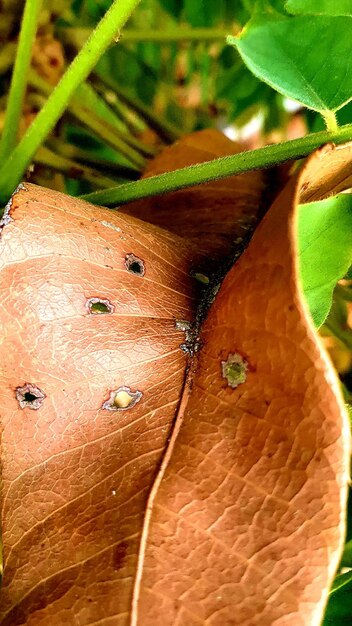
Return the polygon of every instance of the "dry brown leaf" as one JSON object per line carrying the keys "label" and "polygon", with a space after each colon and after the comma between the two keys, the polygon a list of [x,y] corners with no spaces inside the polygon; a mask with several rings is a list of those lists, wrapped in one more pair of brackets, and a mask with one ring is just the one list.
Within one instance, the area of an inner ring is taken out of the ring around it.
{"label": "dry brown leaf", "polygon": [[[182,321],[175,329],[175,320],[194,320],[198,295],[189,274],[194,265],[193,244],[138,220],[29,185],[14,196],[2,233],[0,323],[2,451],[2,507],[5,569],[0,618],[0,626],[93,626],[151,626],[234,625],[317,626],[341,546],[347,479],[347,426],[335,379],[305,311],[297,285],[296,250],[293,215],[298,186],[313,183],[325,158],[334,163],[334,151],[320,158],[313,158],[298,183],[292,183],[264,220],[245,253],[228,275],[205,322],[197,371],[184,387],[187,360],[179,345],[184,342]],[[117,389],[120,408],[131,402],[129,410],[111,411]],[[247,380],[233,389],[221,373],[238,380]]]}
{"label": "dry brown leaf", "polygon": [[320,624],[330,584],[338,563],[344,538],[349,457],[349,426],[335,375],[317,337],[298,286],[295,211],[301,188],[313,183],[319,166],[328,159],[331,165],[331,151],[312,158],[298,179],[292,181],[270,210],[257,230],[247,250],[226,277],[202,330],[203,345],[187,406],[178,416],[172,450],[160,473],[150,497],[139,561],[140,580],[135,587],[133,626],[188,626],[202,624],[214,626],[311,626]]}
{"label": "dry brown leaf", "polygon": [[[265,212],[270,195],[268,185],[268,172],[256,171],[178,191],[161,196],[134,202],[122,207],[121,211],[157,225],[190,241],[195,254],[207,257],[203,269],[214,269],[219,261],[222,262],[232,249],[248,239],[248,234],[252,232]],[[144,178],[191,165],[208,161],[221,156],[226,156],[240,152],[242,148],[227,138],[219,131],[209,129],[187,135],[171,146],[167,147],[149,163]]]}
{"label": "dry brown leaf", "polygon": [[352,187],[352,142],[338,146],[331,144],[326,145],[316,151],[313,156],[315,165],[311,176],[306,178],[303,184],[300,196],[300,202],[304,203],[321,200],[341,192]]}
{"label": "dry brown leaf", "polygon": [[[14,196],[1,241],[1,277],[0,330],[2,450],[2,507],[4,574],[0,613],[0,625],[59,625],[102,623],[125,624],[131,601],[133,578],[146,500],[166,444],[183,385],[186,357],[180,347],[185,333],[175,328],[175,319],[192,320],[194,313],[193,285],[189,276],[190,257],[185,244],[151,226],[107,210],[97,208],[55,192],[28,185]],[[103,408],[114,390],[124,386],[144,395],[130,410],[112,411]],[[127,271],[126,261],[142,261],[144,277]],[[113,312],[105,314],[88,312],[96,298]],[[25,393],[40,397],[25,404]]]}

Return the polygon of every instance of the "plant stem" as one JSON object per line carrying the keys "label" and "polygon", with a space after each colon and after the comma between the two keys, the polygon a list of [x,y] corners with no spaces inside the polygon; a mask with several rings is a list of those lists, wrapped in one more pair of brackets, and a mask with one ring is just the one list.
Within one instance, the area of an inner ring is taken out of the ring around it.
{"label": "plant stem", "polygon": [[104,100],[114,112],[128,130],[130,134],[134,136],[142,133],[146,126],[144,122],[140,118],[136,116],[135,112],[130,110],[130,108],[119,99],[115,92],[101,84],[97,82],[93,85],[96,91]]}
{"label": "plant stem", "polygon": [[15,61],[9,93],[3,131],[0,142],[0,162],[6,160],[17,143],[19,126],[21,117],[24,97],[27,81],[28,70],[31,59],[31,53],[36,32],[39,15],[42,5],[42,0],[26,0],[22,20],[21,27]]}
{"label": "plant stem", "polygon": [[336,116],[334,112],[332,111],[327,110],[321,113],[323,117],[328,131],[334,132],[338,129],[338,125]]}
{"label": "plant stem", "polygon": [[340,128],[334,133],[326,131],[310,134],[301,138],[225,157],[158,175],[111,189],[84,195],[83,198],[94,203],[109,206],[115,206],[135,200],[165,193],[238,174],[252,170],[270,167],[289,160],[298,159],[306,156],[319,147],[329,142],[340,144],[352,140],[352,125],[347,125]]}
{"label": "plant stem", "polygon": [[38,148],[43,142],[64,111],[78,85],[85,80],[113,39],[123,26],[140,0],[115,0],[66,71],[62,78],[42,109],[29,128],[24,136],[7,161],[0,170],[0,203],[6,203],[19,182]]}
{"label": "plant stem", "polygon": [[114,179],[136,180],[139,176],[139,171],[135,169],[97,156],[94,152],[92,153],[87,150],[84,150],[64,141],[65,140],[54,137],[51,137],[47,142],[47,147],[56,153],[64,157],[85,165],[92,166],[97,170],[104,173],[104,175]]}
{"label": "plant stem", "polygon": [[98,171],[84,164],[79,163],[57,154],[46,147],[40,147],[37,152],[34,158],[34,162],[48,167],[64,174],[70,178],[81,178],[93,184],[94,186],[103,188],[108,187],[114,182],[111,178],[105,176]]}
{"label": "plant stem", "polygon": [[160,119],[152,108],[147,106],[135,97],[129,94],[128,91],[119,85],[117,85],[115,81],[106,75],[101,75],[98,71],[97,75],[100,81],[107,87],[116,93],[116,94],[120,99],[122,101],[135,111],[158,135],[168,143],[177,140],[181,135],[179,129],[166,121]]}
{"label": "plant stem", "polygon": [[[123,43],[147,42],[162,43],[187,42],[214,42],[219,41],[225,44],[226,38],[229,34],[228,30],[205,28],[177,28],[173,29],[160,30],[148,29],[143,30],[135,29],[126,29],[121,37]],[[91,29],[83,28],[69,28],[66,27],[57,29],[64,44],[65,43],[80,47],[89,35]]]}
{"label": "plant stem", "polygon": [[70,110],[75,117],[85,126],[118,152],[124,156],[131,164],[137,167],[140,171],[144,169],[146,163],[144,157],[122,139],[117,129],[104,120],[95,115],[87,108],[73,101],[70,106]]}
{"label": "plant stem", "polygon": [[[78,93],[71,100],[68,104],[68,110],[77,120],[81,122],[112,147],[126,157],[129,162],[136,166],[139,170],[143,169],[145,162],[141,155],[150,157],[155,155],[155,150],[141,142],[123,130],[124,126],[111,109],[99,96],[90,84],[85,83],[78,88]],[[40,77],[36,72],[30,70],[28,82],[33,87],[34,87],[47,96],[51,94],[53,89],[51,85]]]}

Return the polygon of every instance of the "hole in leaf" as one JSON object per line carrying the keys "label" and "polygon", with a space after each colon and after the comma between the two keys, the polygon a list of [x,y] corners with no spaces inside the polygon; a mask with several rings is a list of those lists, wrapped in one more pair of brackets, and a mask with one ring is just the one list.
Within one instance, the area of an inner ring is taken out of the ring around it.
{"label": "hole in leaf", "polygon": [[117,411],[126,410],[132,408],[142,397],[142,393],[139,391],[132,392],[130,388],[125,386],[121,386],[116,390],[112,391],[108,400],[103,403],[102,408],[106,410],[113,411]]}
{"label": "hole in leaf", "polygon": [[248,364],[239,353],[235,353],[233,354],[229,354],[226,361],[221,361],[222,377],[226,379],[229,387],[235,388],[246,381],[247,377]]}
{"label": "hole in leaf", "polygon": [[37,386],[30,383],[26,383],[23,387],[16,387],[16,398],[18,401],[21,408],[28,408],[36,410],[41,407],[46,396]]}
{"label": "hole in leaf", "polygon": [[26,392],[24,395],[24,399],[25,401],[30,403],[36,400],[37,398],[38,397],[29,392]]}
{"label": "hole in leaf", "polygon": [[132,254],[127,254],[125,258],[125,266],[128,271],[132,273],[140,276],[144,276],[145,272],[145,267],[144,262],[133,254],[131,253]]}
{"label": "hole in leaf", "polygon": [[89,313],[94,315],[99,314],[108,314],[113,313],[114,309],[113,305],[110,301],[106,299],[102,299],[95,297],[89,299],[86,304]]}

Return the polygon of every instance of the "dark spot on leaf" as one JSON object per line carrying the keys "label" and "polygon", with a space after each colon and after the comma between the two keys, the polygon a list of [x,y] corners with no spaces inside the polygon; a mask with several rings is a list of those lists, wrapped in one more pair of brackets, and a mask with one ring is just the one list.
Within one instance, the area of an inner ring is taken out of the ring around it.
{"label": "dark spot on leaf", "polygon": [[23,387],[16,387],[16,398],[18,401],[21,408],[28,408],[36,410],[41,407],[46,396],[37,386],[30,383],[26,383]]}
{"label": "dark spot on leaf", "polygon": [[113,555],[113,566],[115,570],[119,570],[123,567],[126,557],[128,548],[128,544],[126,541],[122,541],[114,548]]}
{"label": "dark spot on leaf", "polygon": [[88,300],[86,304],[87,309],[90,314],[108,314],[114,312],[114,306],[109,300],[93,297]]}
{"label": "dark spot on leaf", "polygon": [[127,410],[133,408],[137,402],[139,402],[142,397],[142,393],[139,391],[132,392],[130,388],[125,386],[121,386],[116,390],[110,392],[110,396],[108,400],[103,403],[102,408],[106,410],[112,411],[116,411]]}
{"label": "dark spot on leaf", "polygon": [[125,260],[125,266],[128,271],[132,273],[140,276],[144,276],[145,272],[145,266],[143,261],[132,253],[126,255]]}

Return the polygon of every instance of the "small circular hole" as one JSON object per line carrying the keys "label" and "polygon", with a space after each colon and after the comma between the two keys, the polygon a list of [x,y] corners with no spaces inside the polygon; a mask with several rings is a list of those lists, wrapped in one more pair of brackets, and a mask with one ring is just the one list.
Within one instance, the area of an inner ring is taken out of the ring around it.
{"label": "small circular hole", "polygon": [[108,314],[113,313],[114,307],[112,303],[108,300],[95,297],[96,298],[91,298],[87,301],[86,306],[89,313],[95,315],[104,314]]}
{"label": "small circular hole", "polygon": [[145,272],[145,267],[144,262],[133,254],[132,253],[125,256],[125,266],[128,271],[136,275],[140,276],[144,276]]}
{"label": "small circular hole", "polygon": [[37,398],[37,396],[29,392],[25,392],[23,397],[24,401],[29,403],[34,402]]}
{"label": "small circular hole", "polygon": [[31,383],[27,383],[22,387],[16,387],[16,398],[18,402],[21,409],[27,408],[36,410],[41,407],[46,396],[44,392],[35,385]]}

